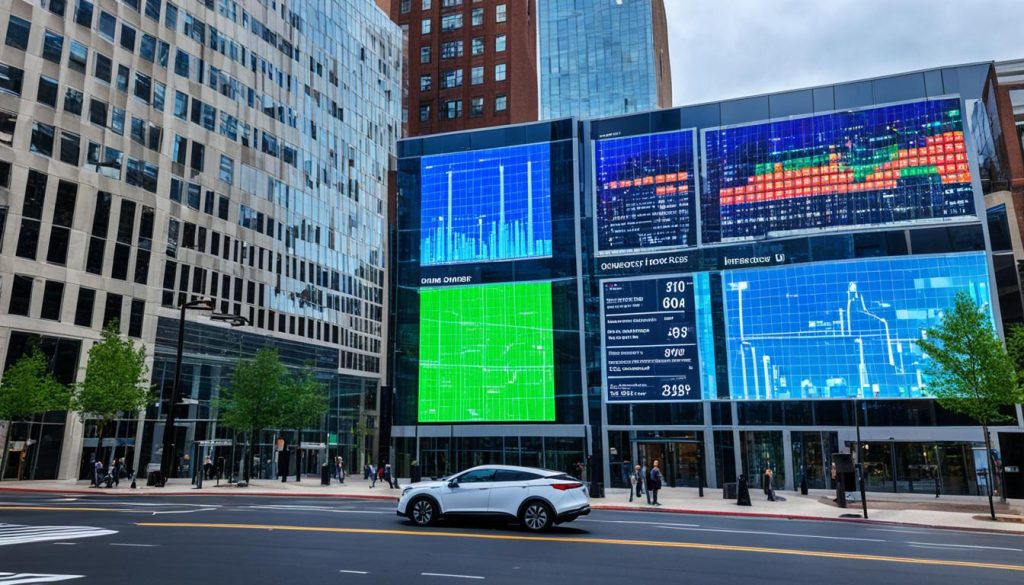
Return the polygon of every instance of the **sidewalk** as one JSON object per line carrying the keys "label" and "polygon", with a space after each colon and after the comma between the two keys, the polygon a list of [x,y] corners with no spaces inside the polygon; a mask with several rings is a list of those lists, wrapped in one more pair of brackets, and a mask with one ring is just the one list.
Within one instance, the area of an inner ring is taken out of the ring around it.
{"label": "sidewalk", "polygon": [[[705,488],[705,497],[700,498],[696,488],[666,488],[659,492],[660,507],[649,506],[643,497],[630,502],[628,489],[608,488],[604,499],[592,499],[592,508],[599,509],[826,520],[862,521],[860,501],[850,502],[847,509],[840,509],[830,502],[835,493],[828,490],[811,490],[807,497],[795,492],[778,492],[786,501],[768,502],[760,490],[751,490],[752,507],[737,506],[734,500],[723,500],[721,489]],[[203,489],[196,489],[185,480],[172,480],[165,488],[147,487],[142,481],[134,491],[123,480],[118,488],[89,488],[89,481],[7,481],[0,483],[0,494],[22,492],[130,496],[194,496],[325,497],[393,500],[399,497],[400,491],[379,483],[372,490],[367,481],[358,476],[348,478],[344,484],[320,485],[319,479],[311,476],[296,483],[292,477],[287,483],[271,480],[255,480],[245,489],[222,483],[218,488],[215,481],[205,481]],[[869,521],[907,525],[974,530],[1010,532],[1024,534],[1024,500],[1011,500],[1009,504],[997,505],[998,522],[989,521],[987,497],[969,496],[943,496],[939,499],[923,494],[889,494],[868,492]],[[842,518],[843,514],[854,515],[856,519]],[[400,485],[407,485],[409,480],[399,479]]]}

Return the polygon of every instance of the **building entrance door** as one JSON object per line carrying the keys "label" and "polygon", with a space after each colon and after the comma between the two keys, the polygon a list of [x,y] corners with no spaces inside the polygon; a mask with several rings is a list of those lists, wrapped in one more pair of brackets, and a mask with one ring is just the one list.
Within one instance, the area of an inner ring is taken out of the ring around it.
{"label": "building entrance door", "polygon": [[665,479],[664,487],[698,487],[700,481],[701,465],[701,448],[698,442],[691,440],[662,440],[655,442],[640,441],[636,442],[636,453],[633,460],[645,466],[649,469],[657,459]]}

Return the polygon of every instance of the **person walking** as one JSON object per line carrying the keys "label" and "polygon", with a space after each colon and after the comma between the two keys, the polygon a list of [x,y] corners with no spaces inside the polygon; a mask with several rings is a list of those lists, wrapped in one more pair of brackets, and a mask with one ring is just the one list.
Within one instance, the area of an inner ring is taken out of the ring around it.
{"label": "person walking", "polygon": [[629,480],[628,485],[630,492],[629,502],[633,502],[634,498],[634,494],[638,499],[640,496],[639,489],[641,469],[640,465],[636,465],[635,469],[630,471],[628,478]]}
{"label": "person walking", "polygon": [[343,457],[339,455],[335,457],[336,472],[339,484],[344,484],[344,462]]}
{"label": "person walking", "polygon": [[119,480],[123,471],[124,467],[124,462],[123,458],[117,458],[114,462],[112,474],[113,476],[113,482],[115,487],[119,486]]}
{"label": "person walking", "polygon": [[767,497],[768,501],[776,502],[776,497],[774,491],[773,480],[774,474],[773,470],[769,467],[766,471],[766,477]]}
{"label": "person walking", "polygon": [[370,465],[368,464],[364,464],[364,480],[369,480],[371,472]]}
{"label": "person walking", "polygon": [[377,473],[375,468],[373,464],[368,464],[368,472],[371,490],[375,486],[377,479]]}
{"label": "person walking", "polygon": [[390,489],[394,489],[394,485],[392,481],[392,471],[390,463],[385,463],[382,473],[382,478],[388,485]]}
{"label": "person walking", "polygon": [[769,481],[771,471],[770,467],[765,467],[762,476],[762,487],[763,493],[767,496],[769,492]]}
{"label": "person walking", "polygon": [[101,459],[97,458],[94,463],[94,470],[93,487],[101,487],[103,475],[104,466]]}
{"label": "person walking", "polygon": [[658,501],[658,492],[661,488],[663,481],[663,475],[660,469],[658,460],[653,460],[648,489],[652,496],[652,505],[657,506],[661,505]]}

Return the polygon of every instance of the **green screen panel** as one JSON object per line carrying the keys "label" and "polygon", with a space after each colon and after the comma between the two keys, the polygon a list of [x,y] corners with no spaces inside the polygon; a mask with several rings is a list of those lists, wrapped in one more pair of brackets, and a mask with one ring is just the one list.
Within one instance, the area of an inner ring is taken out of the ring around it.
{"label": "green screen panel", "polygon": [[422,423],[555,421],[554,353],[551,282],[534,283],[530,282],[430,289],[420,290],[420,342],[418,420]]}

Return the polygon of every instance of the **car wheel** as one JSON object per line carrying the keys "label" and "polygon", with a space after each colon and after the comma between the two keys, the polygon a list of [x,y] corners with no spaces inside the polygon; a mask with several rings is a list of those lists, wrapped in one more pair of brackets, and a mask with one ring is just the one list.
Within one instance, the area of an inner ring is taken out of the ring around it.
{"label": "car wheel", "polygon": [[436,519],[438,511],[435,502],[430,499],[425,497],[421,497],[416,499],[410,503],[409,510],[409,517],[417,526],[427,526],[432,524]]}
{"label": "car wheel", "polygon": [[553,522],[553,514],[549,506],[542,502],[537,501],[533,501],[526,504],[520,515],[520,521],[527,530],[533,532],[539,532],[549,529]]}

